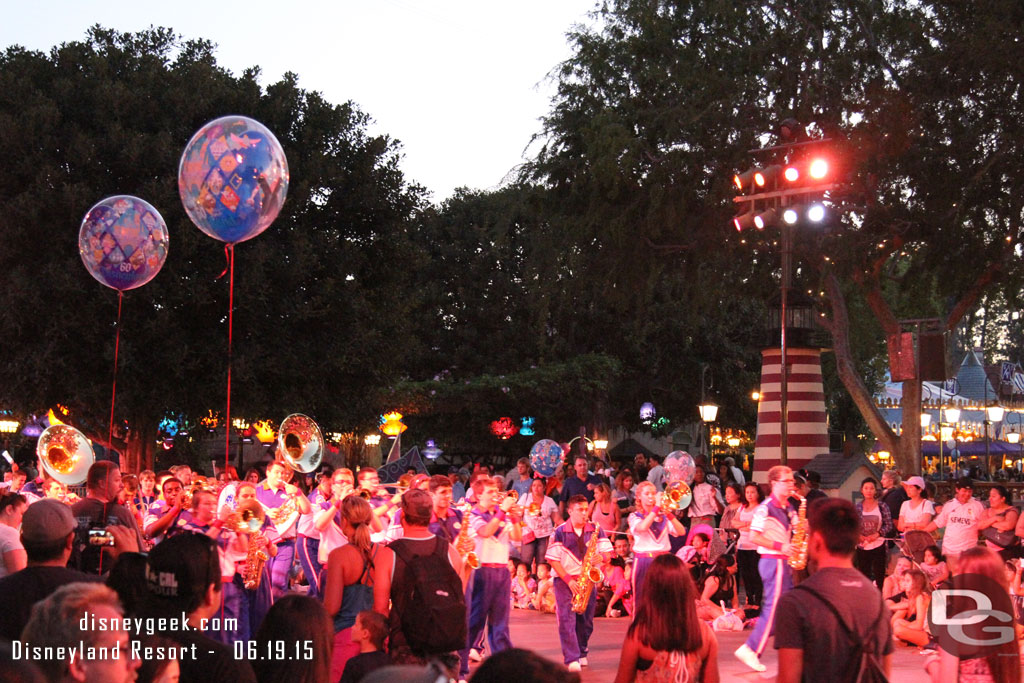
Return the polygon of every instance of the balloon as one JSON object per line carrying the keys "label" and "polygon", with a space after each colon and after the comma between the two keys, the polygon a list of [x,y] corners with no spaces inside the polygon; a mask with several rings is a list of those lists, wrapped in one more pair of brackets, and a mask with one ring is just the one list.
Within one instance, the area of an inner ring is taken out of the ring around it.
{"label": "balloon", "polygon": [[157,210],[144,200],[129,195],[117,195],[101,200],[89,210],[82,221],[79,237],[79,249],[82,260],[91,275],[101,283],[119,291],[124,291],[140,287],[153,279],[163,266],[167,256],[169,236],[165,222]]}
{"label": "balloon", "polygon": [[688,485],[692,485],[695,472],[695,463],[693,459],[687,452],[679,450],[671,452],[666,456],[664,466],[669,472],[669,481],[685,481]]}
{"label": "balloon", "polygon": [[548,477],[554,474],[563,457],[563,450],[561,445],[554,441],[549,439],[542,439],[535,443],[530,452],[530,464],[532,469],[543,476]]}
{"label": "balloon", "polygon": [[286,197],[289,180],[288,164],[281,145],[273,134],[259,122],[243,116],[225,116],[209,122],[197,131],[186,147],[181,159],[178,176],[179,193],[188,216],[204,233],[231,245],[259,236],[276,218]]}

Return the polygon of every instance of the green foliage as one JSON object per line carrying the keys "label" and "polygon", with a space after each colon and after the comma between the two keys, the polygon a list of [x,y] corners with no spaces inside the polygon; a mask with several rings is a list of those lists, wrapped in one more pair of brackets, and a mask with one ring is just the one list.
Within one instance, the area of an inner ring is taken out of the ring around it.
{"label": "green foliage", "polygon": [[417,304],[415,273],[421,256],[407,240],[411,222],[425,204],[422,189],[406,182],[398,168],[399,150],[393,139],[366,134],[367,116],[350,103],[336,105],[300,88],[293,73],[263,90],[254,67],[237,78],[218,66],[209,41],[182,41],[166,28],[127,34],[96,28],[83,41],[64,44],[44,54],[11,47],[0,56],[0,152],[7,161],[0,169],[1,233],[0,272],[4,272],[7,351],[0,360],[0,402],[27,412],[66,402],[79,424],[105,425],[111,385],[117,294],[91,279],[75,251],[79,223],[89,206],[114,193],[137,194],[156,206],[170,226],[170,255],[161,273],[148,285],[125,295],[118,376],[118,417],[153,425],[170,408],[195,416],[223,408],[226,379],[228,286],[223,246],[194,228],[183,213],[176,185],[178,160],[188,138],[207,120],[229,113],[246,114],[268,125],[282,143],[290,165],[291,185],[281,216],[263,235],[236,248],[232,413],[279,418],[299,409],[328,424],[369,425],[375,420],[374,391],[397,372],[404,354],[417,347],[407,317]]}

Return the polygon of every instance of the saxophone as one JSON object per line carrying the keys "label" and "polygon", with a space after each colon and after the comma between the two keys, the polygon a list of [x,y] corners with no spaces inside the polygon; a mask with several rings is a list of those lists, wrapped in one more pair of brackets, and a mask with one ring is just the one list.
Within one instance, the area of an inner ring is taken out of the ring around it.
{"label": "saxophone", "polygon": [[808,526],[808,522],[806,518],[806,513],[807,505],[806,498],[798,496],[800,502],[797,517],[793,524],[793,530],[790,542],[792,548],[788,563],[791,568],[795,570],[802,570],[806,568],[808,557],[808,543],[809,539]]}
{"label": "saxophone", "polygon": [[464,565],[471,569],[475,569],[479,568],[480,564],[478,557],[475,552],[475,541],[469,536],[469,511],[463,513],[462,519],[460,523],[460,530],[455,542],[455,546],[457,551],[462,557]]}
{"label": "saxophone", "polygon": [[249,540],[245,566],[242,575],[245,589],[256,590],[261,582],[263,567],[270,556],[262,549],[266,543],[266,537],[262,532],[256,531],[249,536]]}
{"label": "saxophone", "polygon": [[604,580],[604,574],[594,562],[599,533],[599,529],[595,527],[583,558],[580,575],[577,579],[577,590],[572,594],[571,610],[579,615],[585,613],[595,585]]}

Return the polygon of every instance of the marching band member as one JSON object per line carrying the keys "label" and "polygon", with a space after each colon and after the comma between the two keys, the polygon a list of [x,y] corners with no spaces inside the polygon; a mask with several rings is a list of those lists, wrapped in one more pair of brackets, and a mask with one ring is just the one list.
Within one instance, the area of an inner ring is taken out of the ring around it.
{"label": "marching band member", "polygon": [[289,574],[295,558],[296,524],[299,514],[308,514],[311,509],[309,501],[297,486],[286,482],[286,476],[290,469],[284,461],[276,460],[267,465],[266,479],[256,487],[256,497],[266,510],[269,518],[277,511],[289,505],[293,506],[293,512],[274,522],[277,538],[277,554],[269,563],[275,599],[282,596],[288,591]]}
{"label": "marching band member", "polygon": [[322,568],[319,583],[323,591],[323,581],[327,574],[328,559],[332,550],[349,542],[342,529],[342,509],[345,499],[354,493],[354,476],[349,468],[340,468],[334,471],[332,478],[332,493],[329,507],[316,513],[314,527],[319,535],[318,560]]}
{"label": "marching band member", "polygon": [[672,514],[665,514],[661,509],[660,498],[655,485],[647,480],[636,486],[636,496],[637,510],[628,517],[629,530],[633,537],[634,564],[632,573],[633,595],[634,604],[638,604],[644,576],[654,557],[671,551],[670,536],[685,536],[686,530],[682,523]]}
{"label": "marching band member", "polygon": [[163,480],[162,491],[163,497],[151,505],[145,517],[144,532],[146,537],[156,543],[177,533],[191,518],[191,513],[182,509],[181,498],[184,492],[182,484],[176,477],[168,477]]}
{"label": "marching band member", "polygon": [[478,504],[470,513],[470,527],[475,536],[476,552],[480,565],[473,578],[472,598],[468,644],[474,644],[483,631],[488,623],[488,638],[492,655],[512,647],[509,631],[511,576],[508,568],[510,541],[519,541],[521,537],[518,508],[512,498],[505,496],[491,480],[481,479]]}
{"label": "marching band member", "polygon": [[362,467],[357,474],[359,489],[367,491],[370,495],[369,503],[374,515],[371,528],[374,543],[383,542],[385,538],[385,531],[390,518],[390,513],[393,508],[398,507],[394,497],[389,497],[380,485],[379,473],[374,467]]}
{"label": "marching band member", "polygon": [[325,466],[325,470],[319,473],[317,486],[308,496],[311,512],[300,515],[296,525],[296,552],[309,586],[307,596],[320,599],[321,593],[320,576],[322,569],[318,554],[320,539],[320,532],[314,525],[318,514],[332,507],[332,494],[333,484],[332,471],[329,466]]}
{"label": "marching band member", "polygon": [[742,662],[756,671],[763,672],[767,668],[758,660],[774,630],[775,609],[781,596],[793,587],[792,572],[787,560],[791,552],[790,538],[792,526],[797,514],[789,500],[793,492],[795,480],[792,469],[780,465],[771,468],[767,474],[772,494],[756,508],[750,526],[749,539],[757,548],[759,555],[758,569],[763,581],[763,595],[759,618],[753,631],[744,644],[733,653]]}
{"label": "marching band member", "polygon": [[[235,619],[238,627],[232,632],[225,631],[219,637],[226,643],[247,641],[255,637],[259,627],[274,601],[272,579],[270,571],[270,561],[277,552],[277,548],[270,540],[274,527],[268,515],[261,528],[255,531],[245,526],[222,533],[226,569],[222,569],[223,624],[231,623],[229,619]],[[263,551],[268,557],[259,573],[259,582],[255,588],[246,588],[245,577],[250,570],[250,544],[262,544],[262,547],[253,547],[253,552]],[[236,488],[236,507],[244,502],[257,500],[257,486],[243,481]]]}
{"label": "marching band member", "polygon": [[[399,484],[398,490],[392,500],[396,499],[400,500],[404,489],[409,490],[417,489],[422,490],[429,491],[429,485],[431,478],[429,475],[421,473],[409,478],[405,475],[399,480],[409,482],[406,484]],[[389,543],[399,538],[403,537],[402,516],[402,512],[400,508],[390,517],[390,521],[384,533],[384,542]]]}
{"label": "marching band member", "polygon": [[573,495],[565,506],[570,520],[556,527],[545,556],[556,575],[553,585],[559,636],[564,662],[571,671],[580,671],[581,666],[586,666],[589,639],[593,631],[597,583],[591,583],[585,588],[589,593],[585,610],[581,615],[573,610],[574,597],[585,587],[580,585],[584,559],[593,536],[597,533],[596,554],[592,559],[592,567],[598,569],[609,560],[613,547],[602,529],[587,521],[588,501],[584,495]]}

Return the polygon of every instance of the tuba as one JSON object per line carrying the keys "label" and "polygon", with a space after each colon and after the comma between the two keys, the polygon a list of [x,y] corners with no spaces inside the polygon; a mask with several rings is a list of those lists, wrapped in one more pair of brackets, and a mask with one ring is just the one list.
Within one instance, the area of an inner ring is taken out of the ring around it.
{"label": "tuba", "polygon": [[793,570],[802,570],[806,568],[808,557],[809,525],[806,517],[807,503],[806,498],[798,496],[800,502],[796,518],[793,524],[793,530],[790,542],[792,548],[788,563]]}
{"label": "tuba", "polygon": [[297,472],[308,473],[317,469],[322,461],[324,449],[324,441],[318,425],[310,418],[302,414],[295,413],[288,416],[281,423],[278,434],[277,453],[278,457]]}
{"label": "tuba", "polygon": [[595,585],[603,581],[604,577],[603,573],[594,561],[599,534],[599,530],[595,525],[591,538],[588,543],[582,563],[581,572],[577,581],[578,589],[572,594],[571,608],[574,613],[581,614],[585,613]]}
{"label": "tuba", "polygon": [[86,480],[88,471],[95,460],[93,448],[85,435],[70,425],[56,424],[43,431],[37,442],[36,452],[42,467],[48,475],[66,486],[78,485]]}

